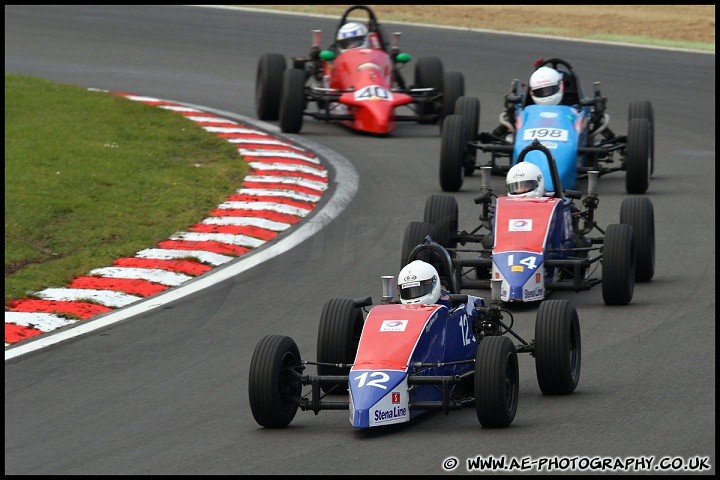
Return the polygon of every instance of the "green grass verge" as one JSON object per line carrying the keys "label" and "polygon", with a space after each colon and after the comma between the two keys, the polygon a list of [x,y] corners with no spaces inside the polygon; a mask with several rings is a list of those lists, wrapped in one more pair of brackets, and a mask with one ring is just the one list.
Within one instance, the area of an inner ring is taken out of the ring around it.
{"label": "green grass verge", "polygon": [[110,94],[25,76],[5,74],[5,300],[24,298],[44,288],[66,286],[75,276],[88,274],[90,270],[111,265],[114,260],[135,254],[202,220],[240,186],[248,168],[233,145],[177,113]]}

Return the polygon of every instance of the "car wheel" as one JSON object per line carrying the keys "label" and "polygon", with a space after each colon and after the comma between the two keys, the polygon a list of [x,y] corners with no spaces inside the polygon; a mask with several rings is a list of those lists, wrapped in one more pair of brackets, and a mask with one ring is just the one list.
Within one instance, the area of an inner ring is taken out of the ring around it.
{"label": "car wheel", "polygon": [[[361,308],[356,307],[352,299],[335,298],[327,301],[322,310],[317,339],[317,361],[321,363],[351,365],[355,359],[364,323],[364,319]],[[342,367],[327,365],[317,365],[318,376],[349,375],[350,366]],[[326,393],[339,394],[347,394],[348,382],[343,383],[333,383],[321,385],[321,389]]]}
{"label": "car wheel", "polygon": [[626,182],[626,192],[632,194],[641,194],[646,192],[649,186],[651,161],[650,160],[650,137],[651,131],[649,122],[645,119],[641,118],[634,118],[629,121],[628,126],[627,142],[625,156]]}
{"label": "car wheel", "polygon": [[443,85],[442,90],[443,94],[442,98],[441,121],[448,115],[452,114],[458,99],[464,95],[464,77],[462,73],[458,72],[445,72],[443,78]]}
{"label": "car wheel", "polygon": [[[415,65],[414,77],[415,81],[415,88],[430,88],[434,95],[443,91],[443,83],[444,71],[442,63],[440,59],[436,57],[420,57]],[[430,101],[418,105],[419,123],[437,123],[440,111],[440,105],[439,101]]]}
{"label": "car wheel", "polygon": [[655,266],[655,243],[654,220],[654,208],[652,203],[648,197],[630,197],[623,200],[620,211],[620,224],[630,224],[633,228],[633,234],[636,258],[635,275],[636,282],[648,282],[653,278]]}
{"label": "car wheel", "polygon": [[[480,101],[475,97],[470,97],[462,96],[457,99],[454,109],[454,113],[463,117],[466,123],[467,129],[467,141],[471,142],[476,140],[479,132],[480,116]],[[477,150],[474,148],[466,148],[463,161],[464,176],[473,176],[476,164],[476,156]]]}
{"label": "car wheel", "polygon": [[602,295],[605,305],[627,305],[632,299],[635,282],[635,254],[632,225],[624,224],[612,224],[607,227],[604,238],[603,245],[602,272]]}
{"label": "car wheel", "polygon": [[283,81],[283,74],[286,68],[286,61],[284,56],[280,54],[263,54],[260,58],[258,63],[256,75],[256,88],[255,92],[256,114],[260,120],[269,121],[278,121]]}
{"label": "car wheel", "polygon": [[440,184],[443,191],[455,192],[459,191],[462,186],[464,178],[464,162],[467,145],[467,126],[463,117],[459,115],[450,115],[444,119],[441,137],[439,174]]}
{"label": "car wheel", "polygon": [[654,172],[654,110],[650,101],[637,101],[630,104],[628,115],[628,122],[634,118],[644,118],[650,123],[650,162],[651,166],[650,168],[651,176]]}
{"label": "car wheel", "polygon": [[573,304],[566,300],[546,300],[541,302],[536,316],[535,335],[535,349],[536,373],[540,389],[544,395],[565,395],[574,392],[579,382],[581,365],[581,345],[580,326],[577,312]]}
{"label": "car wheel", "polygon": [[425,238],[429,235],[434,241],[435,233],[435,229],[432,224],[424,222],[411,222],[406,228],[404,234],[401,252],[401,271],[409,262],[409,256],[413,249],[418,245],[422,244]]}
{"label": "car wheel", "polygon": [[253,416],[258,424],[267,428],[285,428],[293,419],[299,406],[302,391],[301,374],[303,368],[298,348],[294,340],[290,337],[277,335],[272,335],[263,337],[255,347],[250,364],[248,386],[250,408]]}
{"label": "car wheel", "polygon": [[298,133],[302,128],[305,105],[305,87],[306,75],[304,71],[299,69],[288,69],[284,72],[279,117],[279,125],[283,133]]}
{"label": "car wheel", "polygon": [[428,198],[425,206],[424,215],[424,222],[433,225],[435,230],[436,242],[446,248],[457,248],[457,242],[456,236],[458,231],[458,204],[456,198],[450,195],[433,195]]}
{"label": "car wheel", "polygon": [[478,344],[475,363],[474,382],[475,407],[478,420],[484,428],[504,428],[511,424],[516,414],[519,397],[519,372],[517,351],[511,340],[503,336],[490,336],[482,339]]}

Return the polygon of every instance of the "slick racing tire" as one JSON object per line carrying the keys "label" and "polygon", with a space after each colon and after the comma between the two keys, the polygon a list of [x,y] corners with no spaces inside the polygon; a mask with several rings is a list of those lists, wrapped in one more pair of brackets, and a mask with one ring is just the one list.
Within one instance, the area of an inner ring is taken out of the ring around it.
{"label": "slick racing tire", "polygon": [[646,119],[640,118],[634,118],[629,120],[628,127],[627,142],[625,154],[626,186],[627,193],[634,194],[643,194],[648,190],[651,173],[651,149],[650,145],[651,137],[651,129],[650,124]]}
{"label": "slick racing tire", "polygon": [[[403,239],[401,253],[401,262],[400,271],[409,263],[409,257],[413,249],[418,245],[422,244],[427,236],[434,240],[435,236],[435,229],[432,224],[424,222],[411,222],[406,228]],[[425,258],[417,258],[424,261],[429,261]]]}
{"label": "slick racing tire", "polygon": [[[364,323],[364,319],[361,308],[355,306],[353,299],[333,298],[326,302],[322,310],[317,339],[317,362],[322,363],[351,365],[355,359]],[[327,365],[317,365],[318,376],[337,375],[349,375],[350,366],[342,367]],[[348,382],[343,383],[323,383],[320,388],[327,394],[347,394],[348,388]]]}
{"label": "slick racing tire", "polygon": [[[420,57],[417,62],[414,70],[415,88],[431,88],[433,96],[443,91],[444,68],[440,59],[436,57]],[[437,123],[442,106],[439,100],[437,101],[433,100],[418,105],[418,109],[419,123]]]}
{"label": "slick racing tire", "polygon": [[635,101],[630,104],[628,114],[628,121],[634,118],[644,118],[650,123],[650,162],[651,166],[650,168],[651,176],[654,172],[654,110],[651,101]]}
{"label": "slick racing tire", "polygon": [[280,103],[279,122],[280,129],[284,133],[296,133],[301,130],[303,123],[303,118],[305,106],[305,87],[306,75],[304,71],[299,69],[288,69],[284,72],[283,79],[282,94]]}
{"label": "slick racing tire", "polygon": [[435,230],[436,242],[446,248],[457,248],[458,216],[458,204],[455,196],[447,195],[437,194],[429,197],[426,202],[423,221],[434,226]]}
{"label": "slick racing tire", "polygon": [[612,224],[607,227],[603,241],[602,276],[602,294],[605,305],[627,305],[632,300],[635,283],[635,253],[633,227],[627,224]]}
{"label": "slick racing tire", "polygon": [[270,335],[262,338],[255,348],[250,364],[248,386],[250,408],[253,416],[258,424],[267,428],[285,428],[293,419],[299,406],[302,392],[301,373],[303,368],[298,348],[294,340],[290,337],[277,335]]}
{"label": "slick racing tire", "polygon": [[536,316],[535,335],[535,351],[536,371],[539,387],[544,395],[566,395],[574,392],[579,382],[581,366],[581,343],[580,326],[577,312],[573,304],[566,300],[546,300],[541,302]]}
{"label": "slick racing tire", "polygon": [[441,115],[441,121],[448,115],[453,114],[455,106],[457,100],[464,95],[464,75],[460,72],[445,72],[443,78],[443,91]]}
{"label": "slick racing tire", "polygon": [[[457,99],[454,109],[454,114],[462,116],[465,120],[467,129],[467,142],[471,142],[476,141],[479,132],[480,114],[480,101],[475,97],[469,97],[463,96]],[[475,170],[477,149],[467,147],[464,155],[463,162],[464,176],[472,176]]]}
{"label": "slick racing tire", "polygon": [[441,140],[439,170],[439,178],[441,187],[443,191],[452,192],[456,192],[460,190],[462,186],[464,178],[464,160],[467,147],[467,126],[463,117],[459,115],[450,115],[445,118],[441,135]]}
{"label": "slick racing tire", "polygon": [[280,100],[282,92],[283,79],[283,75],[286,68],[286,61],[284,56],[280,54],[263,54],[260,58],[258,63],[256,75],[256,88],[255,92],[256,114],[260,120],[269,121],[275,121],[279,119]]}
{"label": "slick racing tire", "polygon": [[620,211],[620,224],[630,224],[633,228],[633,234],[636,258],[635,271],[635,278],[636,282],[648,282],[653,278],[655,267],[655,242],[654,219],[654,208],[650,199],[646,197],[630,197],[623,200]]}
{"label": "slick racing tire", "polygon": [[517,352],[515,346],[509,338],[504,336],[490,336],[482,339],[478,344],[475,363],[474,382],[475,407],[478,420],[484,428],[503,428],[509,426],[516,415],[519,397],[519,365]]}

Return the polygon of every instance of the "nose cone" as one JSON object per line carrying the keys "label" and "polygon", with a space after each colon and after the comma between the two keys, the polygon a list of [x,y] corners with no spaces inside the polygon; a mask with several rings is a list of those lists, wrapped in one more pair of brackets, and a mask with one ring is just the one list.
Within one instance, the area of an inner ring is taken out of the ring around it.
{"label": "nose cone", "polygon": [[378,98],[369,100],[362,102],[362,106],[358,107],[355,116],[355,127],[360,130],[372,133],[385,134],[391,132],[395,127],[394,104],[390,101]]}

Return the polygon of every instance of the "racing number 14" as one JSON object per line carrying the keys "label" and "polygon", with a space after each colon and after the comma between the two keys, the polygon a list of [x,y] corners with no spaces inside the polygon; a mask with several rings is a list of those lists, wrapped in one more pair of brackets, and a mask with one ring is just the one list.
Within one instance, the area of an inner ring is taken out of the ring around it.
{"label": "racing number 14", "polygon": [[[536,269],[537,267],[536,263],[536,259],[533,255],[532,256],[526,257],[519,261],[519,263],[525,266],[530,270]],[[511,267],[515,264],[514,258],[515,254],[509,254],[508,257],[508,266]]]}

